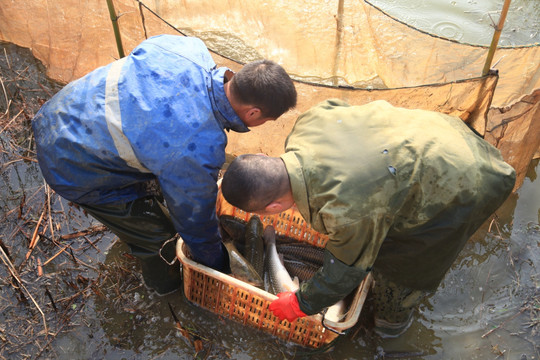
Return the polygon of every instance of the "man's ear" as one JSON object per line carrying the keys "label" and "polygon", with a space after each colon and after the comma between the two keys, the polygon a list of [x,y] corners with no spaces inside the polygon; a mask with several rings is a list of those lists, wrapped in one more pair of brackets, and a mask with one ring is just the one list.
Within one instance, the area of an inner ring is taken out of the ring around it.
{"label": "man's ear", "polygon": [[250,107],[246,112],[246,119],[249,123],[250,122],[255,119],[258,119],[261,113],[261,111],[259,108],[255,107]]}
{"label": "man's ear", "polygon": [[281,202],[275,201],[265,207],[265,212],[269,213],[270,214],[277,214],[282,212],[285,210],[283,205]]}

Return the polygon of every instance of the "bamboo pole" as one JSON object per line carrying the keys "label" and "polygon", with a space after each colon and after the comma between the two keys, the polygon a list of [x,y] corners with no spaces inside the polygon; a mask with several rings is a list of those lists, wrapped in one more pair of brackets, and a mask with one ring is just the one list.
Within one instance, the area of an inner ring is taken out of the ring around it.
{"label": "bamboo pole", "polygon": [[506,17],[511,1],[512,0],[505,0],[501,13],[498,25],[495,27],[495,31],[492,40],[482,74],[482,76],[486,76],[489,72],[494,55],[495,52],[498,45],[499,39],[502,31]]}
{"label": "bamboo pole", "polygon": [[336,20],[336,25],[335,48],[335,52],[334,63],[332,73],[333,77],[332,82],[334,86],[338,86],[338,73],[339,65],[342,53],[343,32],[344,24],[343,26],[344,8],[344,0],[339,0],[338,4],[338,8]]}
{"label": "bamboo pole", "polygon": [[107,3],[112,23],[116,41],[117,46],[120,58],[126,57],[125,56],[124,51],[122,43],[121,36],[118,24],[118,18],[116,14],[112,0],[107,0]]}

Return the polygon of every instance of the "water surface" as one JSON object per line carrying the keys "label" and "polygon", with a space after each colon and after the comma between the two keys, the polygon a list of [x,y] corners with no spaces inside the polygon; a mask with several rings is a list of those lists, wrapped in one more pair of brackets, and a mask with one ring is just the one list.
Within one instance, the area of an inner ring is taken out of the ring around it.
{"label": "water surface", "polygon": [[[490,45],[494,31],[494,25],[498,24],[504,0],[410,0],[406,1],[398,0],[368,0],[368,1],[399,20],[426,32],[459,42],[477,45]],[[500,46],[516,46],[536,44],[540,43],[540,0],[512,0],[508,12],[499,43]]]}

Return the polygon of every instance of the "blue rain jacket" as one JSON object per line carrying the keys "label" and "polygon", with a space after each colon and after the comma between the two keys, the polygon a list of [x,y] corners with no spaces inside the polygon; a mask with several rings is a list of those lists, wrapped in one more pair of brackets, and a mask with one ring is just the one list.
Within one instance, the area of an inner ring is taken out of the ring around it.
{"label": "blue rain jacket", "polygon": [[214,267],[212,261],[221,257],[222,252],[215,208],[218,172],[225,160],[226,134],[224,129],[245,132],[249,130],[233,110],[224,92],[224,74],[227,68],[217,68],[204,43],[196,38],[167,35],[159,35],[144,41],[128,56],[96,70],[66,86],[42,107],[33,121],[38,160],[45,180],[61,196],[76,203],[91,205],[126,202],[145,196],[147,181],[157,179],[160,185],[176,229],[190,248],[195,260]]}

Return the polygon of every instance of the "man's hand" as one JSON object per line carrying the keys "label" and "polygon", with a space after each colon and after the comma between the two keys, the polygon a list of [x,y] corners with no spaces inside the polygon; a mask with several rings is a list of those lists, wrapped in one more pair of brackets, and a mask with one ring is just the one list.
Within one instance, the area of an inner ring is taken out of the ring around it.
{"label": "man's hand", "polygon": [[295,292],[284,292],[277,294],[278,298],[269,305],[269,308],[273,313],[276,316],[281,320],[287,319],[290,323],[291,322],[299,317],[303,317],[308,316],[300,308]]}

